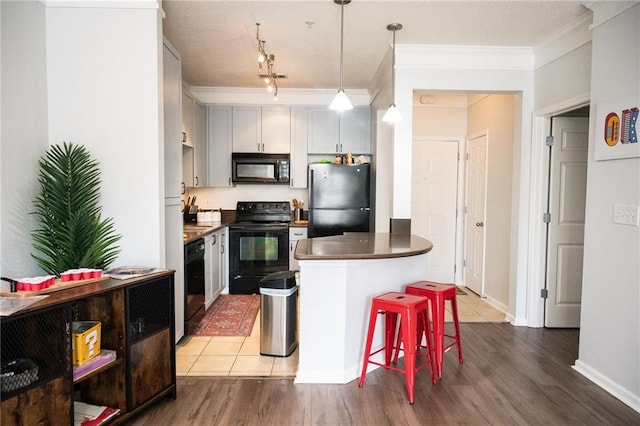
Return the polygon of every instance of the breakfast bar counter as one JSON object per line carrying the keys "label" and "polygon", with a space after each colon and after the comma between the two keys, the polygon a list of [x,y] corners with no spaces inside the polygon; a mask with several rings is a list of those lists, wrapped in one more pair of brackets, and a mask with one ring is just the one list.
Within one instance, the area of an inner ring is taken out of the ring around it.
{"label": "breakfast bar counter", "polygon": [[[390,291],[403,291],[404,285],[425,279],[427,271],[427,256],[432,247],[432,242],[415,235],[399,235],[383,233],[348,233],[339,236],[323,237],[300,240],[297,245],[294,257],[298,260],[300,269],[299,342],[299,360],[295,383],[347,383],[359,377],[362,365],[371,299],[375,296]],[[377,327],[374,339],[374,348],[382,345],[382,327]]]}

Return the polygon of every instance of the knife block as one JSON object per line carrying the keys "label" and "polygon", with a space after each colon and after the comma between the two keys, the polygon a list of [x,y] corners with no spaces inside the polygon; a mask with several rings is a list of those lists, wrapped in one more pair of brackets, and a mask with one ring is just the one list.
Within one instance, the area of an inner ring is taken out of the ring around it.
{"label": "knife block", "polygon": [[196,205],[187,205],[184,210],[183,217],[184,223],[195,223],[197,222],[197,218],[198,206]]}

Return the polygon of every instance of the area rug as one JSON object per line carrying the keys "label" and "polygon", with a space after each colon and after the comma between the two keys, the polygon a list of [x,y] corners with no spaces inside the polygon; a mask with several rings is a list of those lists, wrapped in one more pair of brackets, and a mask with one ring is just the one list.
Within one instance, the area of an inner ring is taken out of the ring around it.
{"label": "area rug", "polygon": [[201,336],[241,336],[246,337],[250,336],[256,317],[260,307],[260,295],[220,295],[209,308],[205,313],[203,318],[190,334]]}

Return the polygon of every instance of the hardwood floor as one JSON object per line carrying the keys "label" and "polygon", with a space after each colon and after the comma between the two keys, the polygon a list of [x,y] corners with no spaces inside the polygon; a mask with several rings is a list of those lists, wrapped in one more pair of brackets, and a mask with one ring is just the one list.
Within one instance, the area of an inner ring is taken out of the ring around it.
{"label": "hardwood floor", "polygon": [[462,341],[465,363],[460,366],[454,349],[446,353],[442,379],[435,385],[431,385],[428,368],[420,371],[416,378],[415,403],[411,405],[407,402],[404,378],[401,374],[380,369],[368,374],[363,388],[358,388],[358,380],[342,385],[294,384],[291,378],[178,378],[178,400],[161,403],[128,424],[153,426],[166,425],[436,425],[455,424],[480,425],[640,425],[640,413],[633,410],[570,368],[577,357],[579,330],[535,329],[496,323],[461,324]]}

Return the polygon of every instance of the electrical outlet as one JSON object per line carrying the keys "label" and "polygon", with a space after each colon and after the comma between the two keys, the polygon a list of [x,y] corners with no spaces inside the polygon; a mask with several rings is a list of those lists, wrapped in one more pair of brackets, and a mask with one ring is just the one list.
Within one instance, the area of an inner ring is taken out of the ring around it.
{"label": "electrical outlet", "polygon": [[619,224],[635,226],[639,226],[640,206],[629,205],[615,204],[614,207],[613,222]]}

